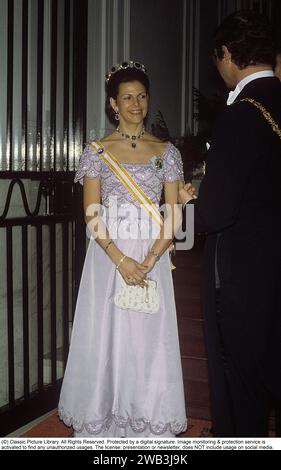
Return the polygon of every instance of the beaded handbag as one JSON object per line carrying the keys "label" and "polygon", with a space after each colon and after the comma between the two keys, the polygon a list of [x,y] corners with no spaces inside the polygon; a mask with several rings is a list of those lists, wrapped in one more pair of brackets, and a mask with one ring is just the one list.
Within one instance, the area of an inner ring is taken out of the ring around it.
{"label": "beaded handbag", "polygon": [[157,287],[157,282],[151,279],[147,279],[147,283],[145,287],[137,286],[131,286],[127,285],[124,281],[122,286],[115,295],[114,302],[116,306],[122,309],[127,309],[150,314],[153,314],[158,312],[160,306],[159,293]]}

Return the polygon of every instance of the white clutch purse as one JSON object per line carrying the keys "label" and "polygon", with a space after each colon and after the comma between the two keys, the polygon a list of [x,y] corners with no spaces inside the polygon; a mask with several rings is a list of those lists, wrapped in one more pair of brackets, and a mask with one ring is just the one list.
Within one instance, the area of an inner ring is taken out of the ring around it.
{"label": "white clutch purse", "polygon": [[125,283],[125,281],[123,285],[114,296],[114,302],[116,306],[122,309],[127,309],[152,314],[157,313],[160,305],[159,294],[157,287],[157,282],[148,278],[146,287],[134,286],[130,286]]}

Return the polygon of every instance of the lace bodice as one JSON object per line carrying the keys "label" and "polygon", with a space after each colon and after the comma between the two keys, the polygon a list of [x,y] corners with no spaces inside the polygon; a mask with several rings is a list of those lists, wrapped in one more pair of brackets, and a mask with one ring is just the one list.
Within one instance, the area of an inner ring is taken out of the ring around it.
{"label": "lace bodice", "polygon": [[[179,151],[173,144],[168,143],[166,149],[161,158],[162,164],[160,168],[155,164],[155,157],[152,157],[148,163],[122,163],[122,165],[128,172],[143,191],[151,200],[155,204],[159,204],[160,202],[164,181],[171,182],[184,180],[182,159]],[[109,207],[109,197],[116,197],[118,205],[130,203],[134,204],[138,207],[138,203],[123,185],[118,178],[107,165],[100,156],[90,145],[87,145],[79,160],[79,164],[74,181],[83,184],[83,178],[86,176],[92,179],[99,177],[101,184],[101,201],[104,206]]]}

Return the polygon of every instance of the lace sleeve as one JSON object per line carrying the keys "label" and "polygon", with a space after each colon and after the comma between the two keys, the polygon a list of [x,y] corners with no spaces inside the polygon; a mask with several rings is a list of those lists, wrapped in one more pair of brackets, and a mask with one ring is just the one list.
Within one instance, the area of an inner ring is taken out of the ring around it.
{"label": "lace sleeve", "polygon": [[93,179],[99,176],[101,171],[101,166],[102,162],[100,157],[94,150],[90,145],[87,145],[84,150],[80,157],[77,171],[75,175],[74,181],[75,183],[79,181],[80,184],[83,185],[83,180],[85,176],[89,177],[89,178]]}
{"label": "lace sleeve", "polygon": [[183,163],[181,155],[178,149],[174,145],[170,145],[163,159],[164,167],[164,181],[169,182],[184,181]]}

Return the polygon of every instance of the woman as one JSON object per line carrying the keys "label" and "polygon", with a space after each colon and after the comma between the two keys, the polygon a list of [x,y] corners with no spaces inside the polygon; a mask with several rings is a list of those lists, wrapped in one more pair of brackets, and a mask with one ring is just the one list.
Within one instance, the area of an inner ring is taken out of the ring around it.
{"label": "woman", "polygon": [[[77,303],[69,356],[60,398],[59,411],[61,419],[75,430],[75,436],[126,437],[173,436],[186,430],[186,416],[173,287],[168,251],[173,235],[171,225],[177,215],[173,207],[177,202],[178,186],[183,179],[182,162],[179,152],[171,143],[163,143],[144,130],[144,121],[148,112],[149,82],[146,70],[142,64],[128,62],[113,68],[107,79],[108,105],[118,126],[114,132],[100,142],[96,141],[88,145],[81,157],[75,180],[84,185],[84,199],[85,217],[91,236],[83,271]],[[160,302],[159,310],[151,315],[142,311],[117,306],[115,296],[123,286],[140,286],[141,290],[146,289],[149,279],[156,281]],[[171,206],[164,224],[157,213],[163,186],[165,191],[165,202]],[[146,198],[148,209],[137,200],[137,195]],[[123,183],[127,177],[129,184]],[[164,230],[169,233],[164,238]],[[99,209],[100,200],[103,206]]]}

